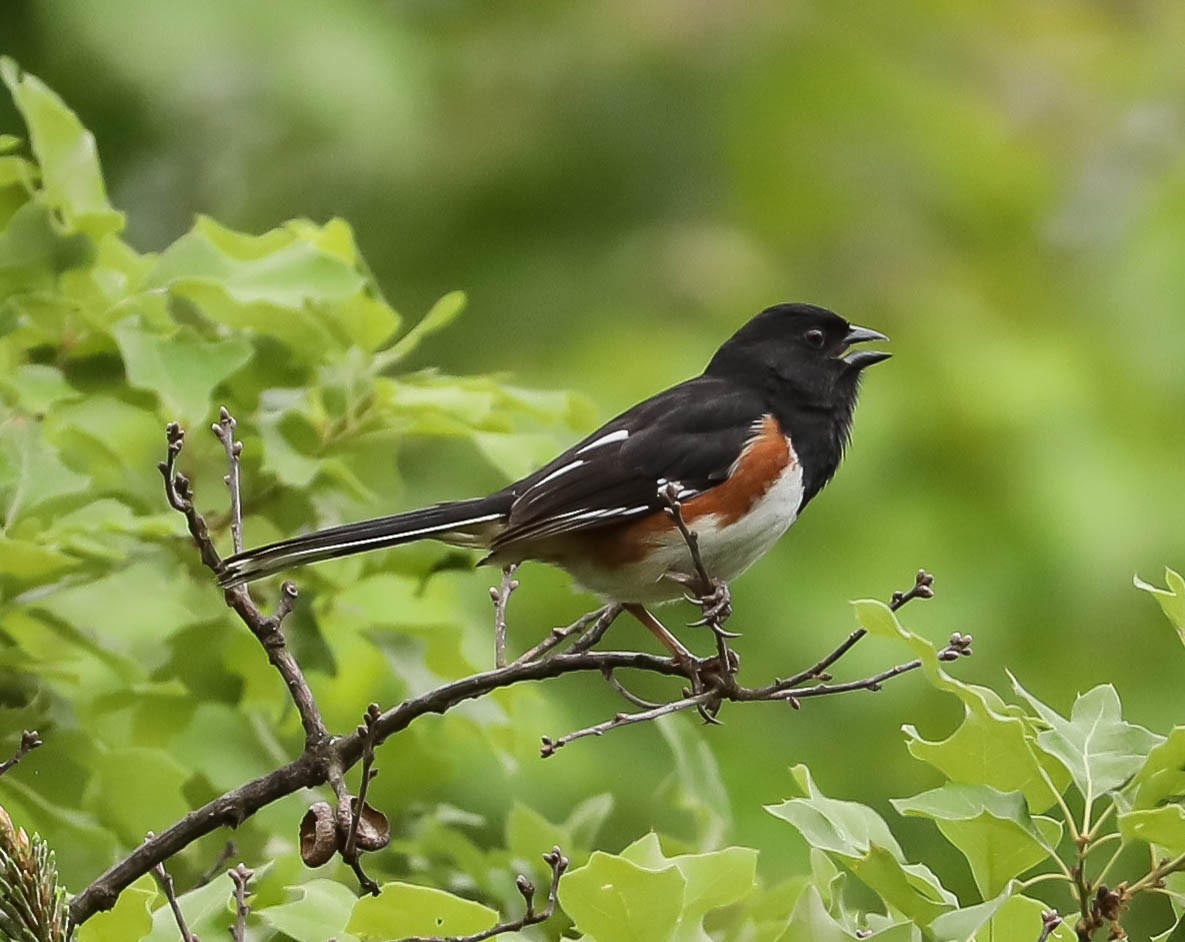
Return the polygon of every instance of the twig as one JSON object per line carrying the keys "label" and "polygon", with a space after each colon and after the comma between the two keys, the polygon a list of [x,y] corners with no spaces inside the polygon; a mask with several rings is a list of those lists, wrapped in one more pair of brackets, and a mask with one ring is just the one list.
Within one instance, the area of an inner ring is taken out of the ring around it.
{"label": "twig", "polygon": [[569,647],[566,653],[575,654],[589,650],[599,642],[623,610],[623,606],[614,602],[595,613],[598,616],[592,623]]}
{"label": "twig", "polygon": [[[545,759],[570,742],[590,736],[599,736],[611,730],[656,718],[690,708],[714,709],[721,701],[750,702],[785,700],[797,709],[802,699],[829,696],[863,690],[878,692],[886,681],[922,667],[922,659],[914,659],[858,680],[834,684],[820,683],[808,688],[786,689],[779,683],[760,688],[748,688],[723,680],[719,674],[712,675],[716,685],[665,704],[647,704],[618,686],[618,691],[639,705],[646,704],[648,708],[638,713],[618,713],[612,719],[586,727],[558,738],[542,737],[541,754]],[[948,661],[971,654],[971,636],[955,634],[949,645],[938,652],[938,659]]]}
{"label": "twig", "polygon": [[[727,699],[785,701],[796,707],[801,699],[862,689],[875,690],[886,680],[921,666],[916,660],[851,683],[786,687],[785,682],[764,688],[743,688],[736,683],[734,662],[688,664],[673,658],[637,652],[590,651],[622,609],[612,604],[564,629],[555,629],[548,639],[511,664],[451,681],[381,712],[373,721],[344,736],[330,737],[300,669],[285,646],[278,627],[296,599],[295,588],[287,583],[276,613],[269,618],[262,615],[244,590],[226,590],[226,602],[257,636],[289,686],[306,729],[305,751],[291,762],[219,796],[148,839],[77,894],[69,905],[74,926],[111,907],[127,886],[203,836],[225,826],[235,827],[265,806],[298,791],[330,783],[340,791],[336,818],[343,834],[354,818],[343,774],[388,739],[427,714],[442,714],[463,702],[523,682],[540,681],[580,672],[610,673],[628,668],[683,679],[697,669],[709,684],[675,702],[645,707],[641,713],[599,724],[600,732],[693,707],[715,706]],[[173,424],[168,429],[168,455],[160,467],[170,505],[183,513],[204,564],[216,573],[222,565],[203,518],[194,508],[189,482],[175,470],[183,439],[183,432]],[[949,661],[970,653],[970,636],[955,635],[938,656]],[[915,597],[927,597],[929,585],[919,576],[912,591],[893,597],[894,609]],[[851,639],[825,660],[829,666],[856,642]],[[554,651],[556,645],[580,632],[567,651]],[[354,807],[365,815],[364,793]],[[369,850],[358,831],[359,850]],[[593,728],[581,735],[598,734]],[[340,813],[344,795],[346,812]]]}
{"label": "twig", "polygon": [[240,483],[240,458],[243,447],[242,442],[234,440],[234,432],[237,422],[224,405],[219,411],[219,421],[212,425],[213,432],[223,444],[226,451],[228,462],[228,473],[224,479],[230,493],[230,511],[232,542],[235,554],[243,551],[242,526],[242,507]]}
{"label": "twig", "polygon": [[[172,911],[181,936],[182,942],[199,942],[199,938],[190,931],[176,896],[174,880],[161,861],[153,869],[154,876],[164,893]],[[151,840],[154,836],[152,832],[148,832],[147,839]]]}
{"label": "twig", "polygon": [[238,853],[237,844],[232,840],[228,840],[215,860],[198,878],[195,884],[196,889],[207,885],[223,872],[223,868],[229,859]]}
{"label": "twig", "polygon": [[247,918],[250,914],[251,910],[247,900],[247,884],[254,876],[254,871],[240,862],[235,868],[228,870],[227,874],[235,885],[236,915],[235,922],[231,929],[233,942],[245,942]]}
{"label": "twig", "polygon": [[[360,761],[364,750],[363,739],[357,730],[310,749],[288,764],[244,784],[199,807],[143,844],[87,886],[71,902],[72,919],[76,925],[113,905],[120,892],[161,861],[168,859],[200,838],[224,826],[235,827],[265,806],[305,788],[314,788],[329,781],[331,766],[347,770]],[[638,652],[590,652],[564,653],[542,660],[470,675],[411,698],[383,712],[377,723],[376,747],[426,715],[443,713],[463,702],[518,683],[544,680],[581,672],[601,673],[605,668],[636,669],[673,677],[684,677],[682,667],[669,658]]]}
{"label": "twig", "polygon": [[512,577],[517,568],[517,564],[512,563],[503,567],[500,587],[491,587],[489,591],[495,612],[495,662],[497,667],[503,667],[507,665],[506,652],[506,643],[507,627],[506,612],[509,599],[514,590],[518,588],[520,582]]}
{"label": "twig", "polygon": [[540,755],[544,758],[551,757],[562,747],[573,741],[590,736],[600,736],[611,730],[637,723],[649,721],[687,709],[705,706],[718,697],[714,690],[707,690],[636,713],[619,713],[609,720],[586,727],[557,738],[545,736],[541,737]]}
{"label": "twig", "polygon": [[[830,653],[807,669],[781,681],[779,685],[788,690],[810,680],[830,680],[830,675],[826,673],[827,668],[840,659],[866,635],[866,629],[858,628]],[[894,613],[914,599],[932,599],[934,595],[933,585],[934,576],[923,569],[919,569],[915,577],[915,584],[907,591],[896,591],[892,593],[889,607]]]}
{"label": "twig", "polygon": [[[303,671],[286,644],[281,629],[283,619],[291,610],[298,591],[293,583],[285,582],[281,589],[281,599],[275,615],[265,616],[255,604],[244,585],[225,590],[226,602],[262,644],[271,663],[282,676],[300,716],[308,747],[323,742],[330,736]],[[185,433],[175,422],[166,427],[168,446],[166,460],[157,465],[164,479],[166,496],[171,506],[185,516],[191,536],[198,548],[203,564],[216,574],[222,570],[222,560],[215,547],[206,521],[194,506],[192,488],[188,478],[176,471],[176,462],[183,446]],[[228,420],[215,426],[221,440],[233,442],[226,449],[232,470],[230,476],[232,506],[238,499],[238,465],[242,450],[240,443],[233,443],[234,419],[223,409]]]}
{"label": "twig", "polygon": [[635,706],[644,709],[653,709],[661,706],[658,703],[646,700],[643,698],[634,694],[617,679],[612,669],[607,669],[602,673],[605,679],[613,689],[629,702]]}
{"label": "twig", "polygon": [[43,745],[43,741],[36,730],[25,730],[22,734],[21,741],[16,751],[11,758],[0,763],[0,776],[2,776],[21,761],[31,751]]}
{"label": "twig", "polygon": [[740,636],[735,633],[725,631],[723,625],[732,614],[731,597],[728,585],[725,581],[715,578],[708,572],[700,552],[698,534],[689,527],[682,512],[678,484],[668,483],[659,489],[658,495],[665,505],[664,509],[671,518],[684,540],[696,572],[696,579],[688,581],[674,573],[669,573],[668,578],[694,589],[696,596],[688,596],[688,601],[700,604],[703,614],[701,618],[691,623],[688,627],[707,626],[711,628],[716,638],[718,652],[722,665],[730,661],[726,640]]}
{"label": "twig", "polygon": [[357,732],[362,738],[361,777],[358,794],[351,804],[351,814],[341,854],[342,858],[350,865],[364,890],[373,895],[379,895],[380,887],[362,868],[358,844],[358,833],[366,807],[366,798],[370,782],[378,773],[373,768],[375,757],[375,747],[381,710],[377,703],[370,703],[363,721],[357,728]]}
{"label": "twig", "polygon": [[[537,659],[550,651],[563,641],[575,634],[582,632],[591,625],[595,628],[605,619],[605,623],[592,643],[596,642],[620,612],[620,606],[608,605],[604,607],[585,614],[567,626],[553,628],[544,639],[514,660],[511,664],[519,664]],[[611,611],[613,617],[605,618]]]}
{"label": "twig", "polygon": [[516,887],[524,899],[526,907],[524,915],[516,920],[502,921],[481,932],[464,936],[419,936],[402,938],[396,942],[480,942],[508,932],[517,932],[527,927],[544,922],[552,916],[557,905],[559,881],[569,865],[569,859],[564,856],[558,845],[551,851],[542,855],[551,870],[551,877],[546,906],[537,912],[534,907],[535,885],[522,874],[516,878]]}

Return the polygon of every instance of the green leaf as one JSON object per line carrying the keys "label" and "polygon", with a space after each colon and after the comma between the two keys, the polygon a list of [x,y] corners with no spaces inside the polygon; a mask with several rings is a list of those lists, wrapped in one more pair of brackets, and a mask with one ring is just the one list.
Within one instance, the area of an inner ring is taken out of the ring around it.
{"label": "green leaf", "polygon": [[[1018,895],[1006,900],[987,925],[981,928],[974,937],[975,942],[1027,942],[1031,937],[1034,941],[1040,934],[1042,927],[1042,912],[1048,909],[1048,905],[1040,901]],[[1070,926],[1064,921],[1047,937],[1052,942],[1074,942],[1075,936]]]}
{"label": "green leaf", "polygon": [[[346,926],[358,901],[356,893],[347,886],[331,880],[318,879],[286,888],[295,897],[292,901],[258,909],[255,913],[265,924],[297,942],[322,942],[326,939],[335,938],[340,942],[353,942],[355,937],[346,933]],[[391,932],[388,937],[404,933]]]}
{"label": "green leaf", "polygon": [[516,800],[507,816],[505,831],[506,847],[522,859],[534,861],[543,853],[556,846],[566,849],[573,846],[572,834],[566,827],[552,823],[536,811]]}
{"label": "green leaf", "polygon": [[211,412],[210,396],[217,386],[251,359],[253,349],[247,341],[240,338],[212,341],[201,340],[189,327],[182,328],[170,336],[160,336],[147,331],[134,319],[129,318],[116,325],[114,333],[124,360],[128,380],[132,385],[155,392],[170,417],[189,425],[204,420]]}
{"label": "green leaf", "polygon": [[[225,939],[229,935],[227,931],[234,919],[232,907],[233,886],[228,878],[223,877],[179,896],[178,901],[191,933],[202,939]],[[158,906],[153,915],[152,931],[142,942],[177,942],[179,930],[169,904]]]}
{"label": "green leaf", "polygon": [[167,289],[172,296],[190,302],[208,319],[222,325],[267,335],[282,342],[295,358],[317,362],[335,361],[350,344],[371,350],[397,330],[398,316],[386,304],[364,295],[365,276],[358,270],[350,227],[342,220],[331,220],[323,229],[300,219],[258,236],[235,232],[206,217],[199,218],[193,229],[162,253],[145,284],[149,290]]}
{"label": "green leaf", "polygon": [[[70,625],[102,635],[104,645],[117,650],[131,652],[154,648],[184,626],[208,617],[205,612],[191,610],[184,593],[176,592],[160,593],[159,586],[172,584],[178,577],[177,566],[162,559],[133,563],[91,582],[64,586],[33,601],[34,608],[51,613]],[[144,599],[153,598],[152,605],[145,605]]]}
{"label": "green leaf", "polygon": [[73,557],[35,543],[23,540],[16,540],[0,535],[0,579],[9,578],[24,582],[30,581],[48,583],[57,575],[79,565],[79,561]]}
{"label": "green leaf", "polygon": [[132,747],[109,751],[98,758],[95,764],[92,811],[113,829],[124,843],[130,846],[138,845],[148,830],[160,830],[184,816],[191,808],[181,792],[191,773],[160,749]]}
{"label": "green leaf", "polygon": [[796,766],[792,772],[805,797],[787,800],[779,805],[767,806],[766,810],[796,827],[810,846],[826,851],[840,861],[888,903],[924,927],[940,914],[957,906],[957,900],[941,884],[935,875],[924,865],[907,863],[899,846],[882,818],[872,809],[854,802],[831,799],[819,792],[805,766]]}
{"label": "green leaf", "polygon": [[153,926],[152,907],[158,896],[155,891],[132,886],[122,892],[111,910],[97,913],[80,927],[76,942],[136,942],[147,936]]}
{"label": "green leaf", "polygon": [[828,912],[816,887],[810,885],[798,899],[784,933],[778,937],[778,942],[849,942],[860,938],[855,932],[851,932]]}
{"label": "green leaf", "polygon": [[1136,587],[1153,595],[1161,607],[1164,613],[1176,629],[1181,640],[1185,644],[1185,578],[1173,570],[1166,568],[1165,572],[1166,588],[1160,588],[1145,582],[1136,575],[1133,579]]}
{"label": "green leaf", "polygon": [[41,171],[41,180],[47,200],[72,224],[96,238],[119,231],[123,224],[123,215],[110,208],[93,135],[84,128],[74,112],[65,105],[61,98],[37,78],[22,72],[12,59],[0,57],[0,76],[8,87],[29,131],[29,139]]}
{"label": "green leaf", "polygon": [[583,934],[604,942],[664,942],[672,939],[683,912],[686,880],[674,865],[661,870],[647,869],[623,858],[596,851],[585,866],[567,874],[559,884],[559,900],[564,910]]}
{"label": "green leaf", "polygon": [[933,643],[901,625],[892,609],[882,601],[870,599],[854,600],[852,604],[857,623],[871,635],[904,642],[906,646],[921,663],[921,670],[933,686],[941,690],[958,693],[963,685],[944,671],[938,658],[938,650]]}
{"label": "green leaf", "polygon": [[1157,808],[1138,810],[1120,814],[1117,821],[1120,832],[1127,841],[1140,841],[1167,850],[1175,857],[1185,852],[1185,809],[1178,803]]}
{"label": "green leaf", "polygon": [[62,460],[57,450],[44,439],[40,422],[19,414],[10,414],[0,427],[0,487],[0,519],[6,529],[11,529],[23,515],[54,499],[77,494],[86,488],[90,479],[68,467]]}
{"label": "green leaf", "polygon": [[1146,760],[1133,779],[1135,790],[1133,809],[1143,809],[1156,807],[1166,802],[1185,802],[1185,726],[1175,726],[1165,740],[1150,751]]}
{"label": "green leaf", "polygon": [[989,923],[1014,893],[1014,886],[1011,885],[995,897],[974,905],[953,910],[940,916],[931,924],[930,929],[934,942],[972,942],[977,932]]}
{"label": "green leaf", "polygon": [[679,722],[679,717],[661,717],[655,723],[674,759],[674,766],[664,786],[669,789],[674,805],[689,812],[696,822],[698,842],[702,846],[719,846],[732,828],[732,811],[731,802],[715,754],[709,744],[690,724]]}
{"label": "green leaf", "polygon": [[1098,797],[1122,785],[1141,769],[1151,749],[1164,741],[1163,737],[1122,720],[1119,696],[1111,685],[1100,685],[1076,699],[1068,720],[1027,692],[1014,677],[1013,688],[1030,703],[1050,729],[1039,734],[1038,743],[1063,763],[1089,804]]}
{"label": "green leaf", "polygon": [[397,882],[384,884],[380,896],[358,899],[345,929],[362,940],[384,940],[406,936],[445,936],[474,934],[489,928],[498,921],[498,913],[488,907],[438,889]]}
{"label": "green leaf", "polygon": [[[6,376],[0,376],[0,387],[8,390],[23,411],[29,414],[44,413],[57,403],[65,400],[80,398],[83,394],[66,380],[61,370],[46,365],[25,363],[15,368]],[[4,251],[0,247],[0,258]]]}
{"label": "green leaf", "polygon": [[[589,847],[594,843],[604,824],[614,808],[615,800],[612,794],[607,792],[588,798],[574,807],[561,827],[572,834],[573,847]],[[574,859],[572,853],[568,853],[568,845],[562,845],[570,858]]]}
{"label": "green leaf", "polygon": [[1061,832],[1054,831],[1052,841],[1046,841],[1030,816],[1022,794],[1018,792],[1002,793],[986,786],[949,784],[910,798],[893,800],[892,804],[900,814],[926,817],[934,820],[942,833],[967,859],[979,890],[985,899],[996,897],[1019,875],[1052,855],[1049,846],[1055,846]]}
{"label": "green leaf", "polygon": [[453,291],[440,298],[422,319],[390,348],[376,355],[374,361],[376,371],[387,370],[401,361],[417,348],[423,339],[449,325],[465,308],[467,301],[466,295],[461,291]]}
{"label": "green leaf", "polygon": [[658,872],[674,864],[685,879],[684,904],[675,938],[689,942],[707,942],[708,938],[702,927],[702,919],[710,911],[742,900],[755,889],[757,851],[748,848],[732,847],[713,852],[666,857],[661,851],[657,835],[652,832],[622,851],[621,857]]}
{"label": "green leaf", "polygon": [[1180,914],[1174,921],[1172,926],[1151,938],[1151,942],[1180,942],[1182,936],[1179,932],[1185,922],[1185,914]]}
{"label": "green leaf", "polygon": [[1070,781],[1069,773],[1060,764],[1037,746],[1036,733],[1025,720],[1008,712],[1009,708],[991,689],[956,682],[952,690],[964,702],[964,721],[949,738],[941,741],[926,741],[910,724],[904,727],[911,755],[932,765],[953,781],[973,785],[985,785],[1002,792],[1021,791],[1032,810],[1041,812],[1055,803],[1056,795],[1047,782],[1047,777],[1061,794]]}

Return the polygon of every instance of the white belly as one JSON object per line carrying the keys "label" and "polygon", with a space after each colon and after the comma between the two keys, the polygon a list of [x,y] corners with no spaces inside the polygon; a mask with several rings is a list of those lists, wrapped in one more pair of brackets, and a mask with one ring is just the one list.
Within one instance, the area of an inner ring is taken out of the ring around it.
{"label": "white belly", "polygon": [[[802,469],[795,460],[739,520],[722,526],[714,513],[698,517],[689,526],[698,536],[701,555],[708,573],[715,578],[731,581],[764,555],[795,521],[803,496]],[[695,571],[685,542],[676,529],[663,536],[644,560],[610,570],[596,565],[566,560],[565,566],[581,584],[611,600],[646,604],[673,600],[682,596],[684,590],[678,583],[666,577],[669,572],[693,576]]]}

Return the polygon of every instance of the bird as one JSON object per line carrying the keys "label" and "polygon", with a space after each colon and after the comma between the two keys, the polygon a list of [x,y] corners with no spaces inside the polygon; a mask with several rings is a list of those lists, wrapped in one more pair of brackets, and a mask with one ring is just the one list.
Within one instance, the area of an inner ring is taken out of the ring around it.
{"label": "bird", "polygon": [[863,370],[891,356],[882,350],[852,349],[855,344],[889,341],[883,332],[854,325],[828,308],[787,301],[762,309],[722,344],[699,375],[655,394],[615,417],[534,472],[487,496],[440,503],[423,508],[320,530],[234,554],[224,560],[218,578],[229,589],[298,566],[425,539],[486,550],[482,563],[510,566],[534,559],[563,568],[581,585],[636,616],[680,660],[692,656],[648,609],[682,597],[698,577],[691,551],[674,518],[673,503],[696,540],[704,569],[723,587],[768,552],[833,477],[848,445]]}

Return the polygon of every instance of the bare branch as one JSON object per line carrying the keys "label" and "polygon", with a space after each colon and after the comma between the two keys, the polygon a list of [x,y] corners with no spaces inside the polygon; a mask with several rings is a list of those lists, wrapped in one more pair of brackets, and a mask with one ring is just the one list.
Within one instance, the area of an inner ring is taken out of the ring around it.
{"label": "bare branch", "polygon": [[194,886],[199,888],[207,885],[223,872],[223,868],[229,859],[238,853],[237,845],[233,840],[229,840],[225,844],[215,860],[198,878]]}
{"label": "bare branch", "polygon": [[[177,899],[173,878],[172,878],[162,862],[153,867],[153,873],[169,904],[180,933],[182,942],[200,942],[197,936],[190,931]],[[153,836],[152,832],[148,832],[147,836],[150,840]]]}
{"label": "bare branch", "polygon": [[572,654],[580,653],[589,650],[599,642],[610,627],[623,610],[623,605],[613,603],[592,614],[599,616],[580,635],[569,648],[567,653]]}
{"label": "bare branch", "polygon": [[[811,680],[829,681],[830,677],[826,672],[829,667],[839,660],[866,635],[866,628],[857,628],[843,642],[827,655],[809,668],[779,682],[777,686],[787,689],[791,689]],[[933,576],[922,568],[916,573],[914,586],[906,592],[896,591],[892,594],[889,606],[892,611],[896,612],[913,599],[930,599],[934,597]]]}
{"label": "bare branch", "polygon": [[466,936],[419,936],[402,938],[396,942],[480,942],[505,933],[517,932],[529,926],[544,922],[553,914],[557,904],[559,882],[570,862],[557,845],[552,851],[544,854],[543,858],[551,870],[551,879],[546,906],[537,912],[534,907],[535,886],[523,875],[518,875],[516,885],[526,904],[526,910],[523,916],[516,920],[499,922],[487,930]]}
{"label": "bare branch", "polygon": [[585,634],[576,640],[570,650],[574,651],[587,649],[597,642],[620,613],[622,607],[611,604],[583,615],[568,626],[553,628],[546,638],[518,657],[512,664],[519,664],[535,660],[543,656],[572,635],[587,631],[591,637],[590,641],[585,642]]}
{"label": "bare branch", "polygon": [[[148,840],[81,891],[70,903],[73,922],[78,925],[99,911],[111,908],[121,891],[160,862],[181,851],[196,840],[224,826],[235,827],[265,806],[303,789],[319,787],[329,781],[331,766],[346,770],[359,762],[364,751],[363,737],[356,731],[319,744],[284,766],[215,798]],[[670,658],[638,652],[591,652],[563,653],[546,659],[470,675],[406,700],[382,713],[376,725],[376,747],[427,714],[442,714],[460,703],[518,683],[550,679],[574,673],[632,668],[673,677],[684,677],[683,668]]]}
{"label": "bare branch", "polygon": [[[264,617],[243,587],[226,590],[226,602],[260,641],[286,682],[307,732],[304,753],[287,764],[221,795],[150,838],[76,895],[69,906],[75,926],[112,905],[127,886],[203,836],[225,826],[234,827],[265,806],[297,791],[330,783],[339,795],[336,810],[327,809],[345,843],[335,844],[357,861],[361,851],[371,850],[373,822],[361,820],[373,812],[365,802],[367,784],[373,775],[374,749],[427,714],[442,714],[463,702],[518,683],[545,680],[575,673],[596,672],[606,677],[640,710],[554,740],[545,740],[545,753],[577,739],[695,707],[709,720],[724,701],[785,701],[797,707],[802,699],[859,690],[876,690],[889,679],[921,666],[916,659],[854,682],[832,684],[826,671],[863,636],[855,632],[826,658],[787,681],[760,688],[744,688],[735,681],[739,661],[726,645],[727,632],[717,631],[717,657],[704,661],[690,661],[638,652],[591,651],[623,608],[619,605],[608,605],[551,634],[512,663],[455,680],[382,711],[373,705],[364,723],[349,734],[331,738],[298,664],[286,647],[280,628],[296,597],[295,586],[286,582],[275,615]],[[202,516],[195,510],[189,481],[175,469],[185,434],[175,425],[169,426],[167,460],[160,465],[169,504],[184,515],[204,564],[217,574],[222,564]],[[653,704],[631,695],[617,682],[613,672],[627,669],[691,680],[691,690],[670,703]],[[728,607],[719,608],[718,584],[703,571],[701,604],[715,631],[727,616]],[[894,594],[891,605],[895,610],[912,599],[932,596],[931,577],[920,572],[910,592]],[[971,637],[956,634],[938,656],[951,661],[970,653]],[[352,799],[344,783],[345,772],[363,762],[363,777],[358,799]],[[507,573],[501,598],[501,621],[513,581]],[[228,460],[237,460],[240,451],[232,445]],[[558,873],[553,865],[552,905]],[[572,642],[566,651],[554,650],[565,641]],[[677,522],[682,519],[677,507],[670,510]]]}
{"label": "bare branch", "polygon": [[233,942],[246,942],[246,923],[251,911],[247,899],[247,884],[254,876],[254,871],[246,867],[243,863],[239,863],[235,868],[228,870],[227,874],[235,885],[236,915],[235,922],[231,929],[232,938]]}
{"label": "bare branch", "polygon": [[507,629],[506,612],[509,599],[513,591],[518,588],[519,582],[512,577],[517,568],[517,564],[507,564],[502,571],[502,578],[500,587],[491,587],[490,595],[494,605],[495,615],[495,662],[497,667],[503,667],[507,665],[506,652],[506,641]]}
{"label": "bare branch", "polygon": [[[381,709],[377,703],[371,703],[357,732],[362,738],[363,751],[361,759],[362,769],[358,795],[351,803],[350,819],[341,853],[342,858],[350,865],[364,890],[373,895],[379,895],[380,887],[362,868],[359,850],[359,831],[368,809],[366,798],[370,781],[378,774],[373,768]],[[389,832],[382,836],[381,843],[383,847],[389,839]],[[372,850],[378,847],[368,847]]]}
{"label": "bare branch", "polygon": [[[284,618],[291,610],[298,591],[293,583],[287,582],[282,586],[279,606],[273,616],[265,616],[256,605],[244,585],[225,590],[226,602],[262,644],[272,664],[282,676],[300,716],[308,745],[324,741],[329,735],[314,697],[299,665],[287,646],[280,628]],[[184,443],[184,431],[174,422],[166,428],[168,447],[166,460],[158,465],[164,479],[166,496],[171,506],[185,516],[191,536],[198,548],[203,564],[217,575],[222,569],[222,560],[215,547],[206,521],[194,506],[191,486],[187,478],[176,471],[176,462]],[[213,427],[225,446],[232,472],[227,479],[231,489],[232,519],[239,512],[238,464],[242,449],[241,443],[232,440],[235,420],[222,408],[220,422]]]}
{"label": "bare branch", "polygon": [[25,730],[22,734],[21,741],[16,752],[11,757],[0,764],[0,776],[2,776],[21,761],[31,751],[43,745],[43,741],[36,730]]}
{"label": "bare branch", "polygon": [[230,511],[232,542],[235,554],[243,551],[242,526],[242,507],[240,483],[240,458],[243,447],[242,442],[234,440],[234,432],[237,422],[224,405],[219,411],[219,422],[212,424],[212,430],[222,443],[226,451],[228,462],[228,473],[224,479],[230,493]]}
{"label": "bare branch", "polygon": [[636,695],[626,688],[616,677],[612,669],[607,669],[603,673],[606,682],[618,693],[625,699],[633,705],[643,709],[653,709],[661,706],[658,703],[646,700],[641,697]]}
{"label": "bare branch", "polygon": [[546,736],[541,737],[540,757],[547,758],[553,755],[562,747],[573,741],[590,736],[600,736],[611,730],[637,723],[651,721],[670,714],[691,708],[705,706],[718,697],[713,690],[708,690],[636,713],[618,713],[611,719],[576,731],[554,739]]}

